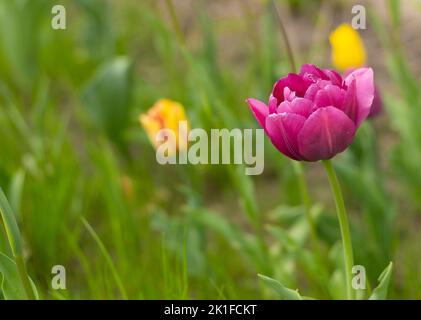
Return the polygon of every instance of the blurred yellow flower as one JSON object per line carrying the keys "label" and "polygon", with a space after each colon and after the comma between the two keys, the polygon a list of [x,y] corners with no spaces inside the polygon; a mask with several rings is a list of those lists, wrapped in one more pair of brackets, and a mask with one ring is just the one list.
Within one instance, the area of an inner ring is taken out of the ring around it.
{"label": "blurred yellow flower", "polygon": [[364,45],[362,40],[360,36],[357,31],[352,28],[349,24],[340,24],[330,35],[330,41],[332,49],[332,62],[335,68],[339,69],[340,71],[344,71],[350,68],[358,68],[364,66],[366,63],[366,53]]}
{"label": "blurred yellow flower", "polygon": [[[150,140],[154,147],[157,148],[164,142],[158,142],[157,136],[162,129],[170,129],[174,135],[176,144],[175,149],[170,151],[172,154],[176,152],[187,148],[187,136],[190,129],[184,108],[180,103],[167,99],[160,99],[152,106],[146,114],[140,114],[139,121],[147,133]],[[180,125],[183,121],[187,126]]]}

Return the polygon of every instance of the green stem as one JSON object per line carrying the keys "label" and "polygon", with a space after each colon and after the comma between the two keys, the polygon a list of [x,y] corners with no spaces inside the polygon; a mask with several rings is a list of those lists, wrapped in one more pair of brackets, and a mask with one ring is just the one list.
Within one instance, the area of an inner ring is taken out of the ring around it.
{"label": "green stem", "polygon": [[112,276],[113,276],[119,291],[121,295],[124,300],[128,300],[128,297],[127,292],[119,275],[111,257],[102,241],[99,237],[95,231],[87,221],[85,218],[81,217],[81,220],[85,227],[96,243],[97,244],[111,271]]}
{"label": "green stem", "polygon": [[185,45],[185,38],[181,28],[181,26],[176,12],[175,7],[172,0],[166,0],[166,4],[170,14],[173,26],[175,30],[176,35],[181,45]]}
{"label": "green stem", "polygon": [[287,54],[292,72],[296,73],[297,71],[294,56],[290,42],[288,36],[286,29],[283,23],[281,15],[274,1],[272,0],[272,6],[274,7],[274,11],[276,12],[277,19],[279,24],[282,36],[287,50]]}
{"label": "green stem", "polygon": [[347,297],[349,300],[353,299],[352,278],[352,268],[354,263],[353,258],[353,254],[351,238],[349,224],[346,210],[340,185],[337,178],[335,171],[330,160],[322,160],[323,164],[326,170],[329,180],[332,192],[334,196],[337,213],[339,221],[342,239],[343,247],[343,251],[345,266],[346,283],[347,291]]}

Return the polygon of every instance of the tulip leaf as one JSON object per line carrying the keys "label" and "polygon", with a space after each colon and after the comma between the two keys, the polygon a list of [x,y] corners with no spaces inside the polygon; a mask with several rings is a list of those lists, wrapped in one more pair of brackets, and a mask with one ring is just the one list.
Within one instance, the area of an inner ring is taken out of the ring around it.
{"label": "tulip leaf", "polygon": [[259,274],[258,275],[259,279],[263,281],[266,285],[276,291],[283,300],[302,300],[304,299],[299,293],[297,288],[297,290],[293,290],[284,286],[278,281],[269,277]]}
{"label": "tulip leaf", "polygon": [[126,57],[119,57],[103,65],[97,72],[83,90],[82,99],[87,109],[89,115],[92,121],[98,128],[102,130],[111,138],[118,141],[121,137],[122,132],[127,126],[129,122],[130,109],[133,85],[132,63]]}
{"label": "tulip leaf", "polygon": [[391,276],[393,268],[393,264],[391,261],[389,264],[384,270],[381,274],[378,279],[379,281],[379,285],[374,289],[372,294],[369,299],[370,300],[382,300],[386,299]]}

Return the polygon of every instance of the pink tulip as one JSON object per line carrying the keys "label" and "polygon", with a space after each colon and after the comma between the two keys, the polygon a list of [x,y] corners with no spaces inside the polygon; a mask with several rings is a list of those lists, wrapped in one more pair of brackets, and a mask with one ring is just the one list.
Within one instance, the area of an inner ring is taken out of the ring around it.
{"label": "pink tulip", "polygon": [[353,71],[344,78],[334,70],[322,70],[313,65],[306,64],[302,66],[299,74],[290,74],[276,82],[269,100],[268,105],[251,97],[247,101],[255,117],[277,149],[286,156],[295,160],[304,161],[315,161],[329,159],[346,149],[352,142],[357,129],[370,113],[374,95],[373,69],[369,68],[360,68]]}

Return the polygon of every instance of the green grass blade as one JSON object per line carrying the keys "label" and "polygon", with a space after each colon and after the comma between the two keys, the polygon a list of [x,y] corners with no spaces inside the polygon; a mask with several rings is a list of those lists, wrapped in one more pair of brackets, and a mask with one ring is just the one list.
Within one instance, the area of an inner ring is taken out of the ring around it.
{"label": "green grass blade", "polygon": [[387,298],[388,289],[392,272],[393,268],[393,264],[391,261],[389,264],[382,273],[379,278],[379,284],[373,291],[372,295],[370,296],[369,300],[383,300]]}
{"label": "green grass blade", "polygon": [[[3,295],[6,300],[22,300],[27,298],[27,295],[25,289],[22,284],[17,266],[15,262],[6,255],[0,251],[0,273],[3,277],[1,284]],[[39,296],[35,285],[33,281],[29,279],[35,297],[38,301]]]}
{"label": "green grass blade", "polygon": [[16,221],[15,216],[9,203],[2,189],[0,187],[0,214],[3,221],[6,232],[11,249],[14,256],[22,255],[22,251],[21,238],[19,230]]}
{"label": "green grass blade", "polygon": [[17,270],[21,280],[27,296],[30,299],[37,299],[33,289],[28,276],[23,256],[21,240],[21,237],[18,226],[16,222],[15,216],[9,203],[2,189],[0,187],[0,214],[3,221],[9,243],[16,264]]}
{"label": "green grass blade", "polygon": [[111,271],[117,286],[123,299],[128,299],[128,296],[126,290],[118,273],[112,260],[112,259],[105,246],[99,237],[94,230],[86,220],[82,217],[81,219],[83,224],[98,246],[108,265]]}
{"label": "green grass blade", "polygon": [[269,287],[276,291],[283,300],[303,300],[303,297],[299,294],[298,290],[293,290],[284,286],[279,282],[276,280],[266,276],[259,274],[258,275],[259,279],[260,279]]}

